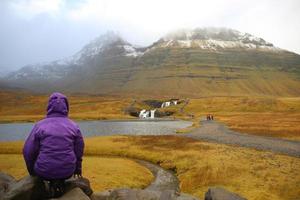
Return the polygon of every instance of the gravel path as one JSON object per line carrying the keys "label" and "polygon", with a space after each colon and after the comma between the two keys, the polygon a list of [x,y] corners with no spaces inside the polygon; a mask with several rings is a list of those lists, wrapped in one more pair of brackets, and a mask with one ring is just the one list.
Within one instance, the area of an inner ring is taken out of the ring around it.
{"label": "gravel path", "polygon": [[260,150],[266,150],[278,153],[296,157],[300,157],[300,142],[296,141],[291,141],[282,139],[267,137],[251,135],[247,134],[243,134],[230,130],[224,125],[215,121],[210,121],[202,120],[201,123],[201,127],[194,130],[190,133],[185,135],[188,137],[219,143],[242,146],[243,147],[248,147]]}

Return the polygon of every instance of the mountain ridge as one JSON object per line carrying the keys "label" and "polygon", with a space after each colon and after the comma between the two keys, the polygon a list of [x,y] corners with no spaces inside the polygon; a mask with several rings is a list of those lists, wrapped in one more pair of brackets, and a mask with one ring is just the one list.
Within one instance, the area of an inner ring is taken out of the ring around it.
{"label": "mountain ridge", "polygon": [[[300,90],[298,86],[300,78],[300,56],[294,53],[279,48],[261,38],[232,29],[220,28],[198,28],[189,30],[184,29],[167,34],[148,47],[139,48],[123,39],[120,35],[110,32],[95,39],[86,45],[74,55],[66,59],[51,62],[43,65],[27,66],[7,76],[5,80],[11,84],[38,91],[64,90],[74,92],[100,93],[109,94],[113,93],[136,94],[150,93],[154,94],[185,95],[190,96],[200,92],[203,95],[212,95],[214,90],[216,95],[238,95],[242,94],[269,95],[300,95]],[[272,82],[280,77],[285,81],[277,85]],[[203,88],[198,87],[197,84],[203,84]],[[262,86],[256,85],[258,81]],[[270,78],[276,75],[276,79]],[[191,91],[189,87],[195,87]],[[173,88],[176,84],[178,89]]]}

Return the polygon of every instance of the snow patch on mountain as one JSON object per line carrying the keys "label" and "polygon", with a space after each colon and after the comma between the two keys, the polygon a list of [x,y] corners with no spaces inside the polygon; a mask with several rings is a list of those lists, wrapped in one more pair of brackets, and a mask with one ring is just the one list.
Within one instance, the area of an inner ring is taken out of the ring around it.
{"label": "snow patch on mountain", "polygon": [[124,45],[123,48],[125,51],[125,56],[133,57],[137,57],[143,55],[143,52],[139,51],[134,47],[131,45]]}
{"label": "snow patch on mountain", "polygon": [[166,47],[179,47],[184,48],[197,47],[203,49],[216,50],[222,48],[222,49],[227,48],[234,48],[257,49],[261,49],[275,51],[279,51],[282,49],[272,46],[274,45],[260,38],[247,33],[240,32],[236,30],[224,28],[199,28],[191,30],[186,29],[182,29],[168,34],[157,42],[157,45],[153,46]]}
{"label": "snow patch on mountain", "polygon": [[241,41],[225,41],[219,40],[210,39],[206,40],[171,40],[162,42],[158,45],[153,46],[152,49],[154,49],[158,47],[162,47],[164,48],[168,47],[193,48],[198,48],[202,49],[213,50],[215,51],[219,49],[241,48],[248,49],[258,49],[274,51],[281,51],[282,49],[273,46],[259,45],[251,43],[245,43]]}
{"label": "snow patch on mountain", "polygon": [[181,47],[187,47],[187,48],[191,47],[192,41],[193,40],[188,39],[186,40],[178,40],[179,43]]}

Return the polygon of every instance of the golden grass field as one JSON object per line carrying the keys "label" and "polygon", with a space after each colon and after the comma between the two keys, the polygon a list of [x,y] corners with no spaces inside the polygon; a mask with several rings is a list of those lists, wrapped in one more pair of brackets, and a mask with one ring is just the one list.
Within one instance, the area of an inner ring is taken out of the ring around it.
{"label": "golden grass field", "polygon": [[241,132],[258,135],[277,137],[300,141],[300,97],[294,97],[287,98],[277,97],[224,97],[210,97],[212,98],[191,99],[189,104],[186,107],[185,111],[194,115],[197,120],[203,117],[208,113],[210,113],[214,115],[216,119],[224,123],[234,130]]}
{"label": "golden grass field", "polygon": [[[69,95],[68,98],[70,106],[70,118],[77,120],[87,120],[116,119],[133,118],[129,116],[124,114],[124,108],[131,103],[131,99],[124,99],[113,97],[93,96],[73,95]],[[46,95],[35,95],[22,92],[0,92],[0,122],[18,122],[37,121],[41,119],[45,116],[47,106],[48,96]]]}
{"label": "golden grass field", "polygon": [[[258,151],[246,148],[229,146],[221,144],[216,144],[199,141],[183,137],[175,136],[104,136],[85,139],[86,145],[83,163],[84,170],[83,175],[89,178],[97,189],[104,189],[127,184],[131,186],[143,187],[152,178],[147,170],[138,167],[132,163],[127,164],[127,161],[123,158],[135,158],[147,160],[155,163],[159,163],[162,167],[176,171],[177,175],[180,180],[180,186],[182,191],[203,198],[205,192],[211,186],[221,186],[226,188],[231,191],[236,192],[251,200],[288,200],[300,198],[300,159],[283,155],[279,155],[269,152]],[[24,171],[25,167],[22,161],[20,153],[22,148],[23,142],[2,142],[0,145],[0,154],[6,153],[0,157],[0,169],[19,177]],[[144,179],[135,179],[136,176],[145,176]],[[122,160],[115,160],[115,156],[122,157]],[[127,170],[130,170],[130,174],[125,175]],[[123,175],[130,178],[121,178]],[[111,159],[107,156],[113,156]],[[115,166],[119,164],[120,168]]]}
{"label": "golden grass field", "polygon": [[[178,136],[140,136],[136,137],[122,136],[87,138],[84,162],[84,176],[88,177],[96,191],[119,186],[138,187],[143,187],[153,178],[148,170],[125,158],[135,158],[147,160],[155,163],[159,163],[162,167],[175,170],[179,178],[182,191],[195,195],[202,198],[209,186],[222,186],[251,200],[282,200],[300,199],[300,159],[287,156],[244,148],[204,142]],[[199,120],[209,113],[214,114],[216,119],[227,124],[230,128],[241,132],[259,135],[283,138],[293,140],[300,140],[300,97],[209,97],[205,98],[191,99],[183,112],[179,111],[182,104],[170,109],[177,111],[173,117],[194,121],[193,126],[176,131],[180,133],[185,133],[199,126]],[[77,120],[98,119],[120,119],[133,118],[125,114],[124,109],[130,105],[133,100],[128,98],[96,96],[70,95],[70,117]],[[44,117],[48,96],[44,95],[35,95],[24,93],[0,92],[0,122],[37,121]],[[21,155],[23,142],[0,142],[0,171],[5,171],[17,177],[23,176],[26,171]]]}
{"label": "golden grass field", "polygon": [[[146,168],[142,166],[131,160],[122,158],[101,157],[89,156],[85,156],[83,168],[84,176],[89,178],[93,190],[97,191],[101,191],[109,189],[122,187],[139,188],[143,188],[149,184],[152,181],[153,177],[152,173]],[[0,171],[13,175],[16,179],[20,179],[28,174],[25,163],[21,154],[0,154]]]}
{"label": "golden grass field", "polygon": [[[178,130],[178,133],[183,133],[188,131],[192,128],[198,126],[198,121],[209,113],[214,114],[216,119],[227,124],[230,128],[241,132],[260,135],[284,138],[294,140],[300,140],[300,97],[243,97],[211,97],[194,99],[190,99],[189,104],[184,108],[183,112],[179,112],[181,105],[169,109],[177,111],[173,117],[182,119],[193,120],[194,126],[183,130]],[[124,111],[133,101],[133,99],[119,97],[76,95],[69,95],[70,109],[70,117],[75,120],[104,119],[125,119],[134,118],[124,113]],[[35,95],[22,92],[0,92],[0,122],[37,121],[44,118],[48,95]],[[190,118],[192,114],[195,118]],[[143,104],[138,105],[143,107]]]}

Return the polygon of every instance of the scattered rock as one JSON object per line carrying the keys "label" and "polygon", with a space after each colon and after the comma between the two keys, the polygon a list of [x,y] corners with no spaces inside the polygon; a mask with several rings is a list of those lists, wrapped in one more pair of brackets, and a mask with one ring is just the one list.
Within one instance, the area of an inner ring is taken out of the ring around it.
{"label": "scattered rock", "polygon": [[246,199],[234,193],[228,191],[222,188],[218,187],[212,187],[214,188],[209,188],[207,192],[205,194],[205,200],[246,200]]}
{"label": "scattered rock", "polygon": [[[90,187],[89,179],[83,178],[71,178],[66,181],[66,192],[61,198],[54,198],[50,200],[198,200],[198,198],[185,194],[179,192],[177,187],[166,188],[162,187],[151,187],[151,185],[145,189],[133,189],[125,188],[110,190],[102,192],[94,193]],[[45,186],[42,180],[37,177],[28,176],[18,181],[17,181],[11,176],[0,172],[0,200],[39,200],[44,199],[46,193]],[[209,188],[205,195],[205,200],[245,200],[247,199],[219,187]],[[154,173],[159,173],[159,169],[151,168]]]}

